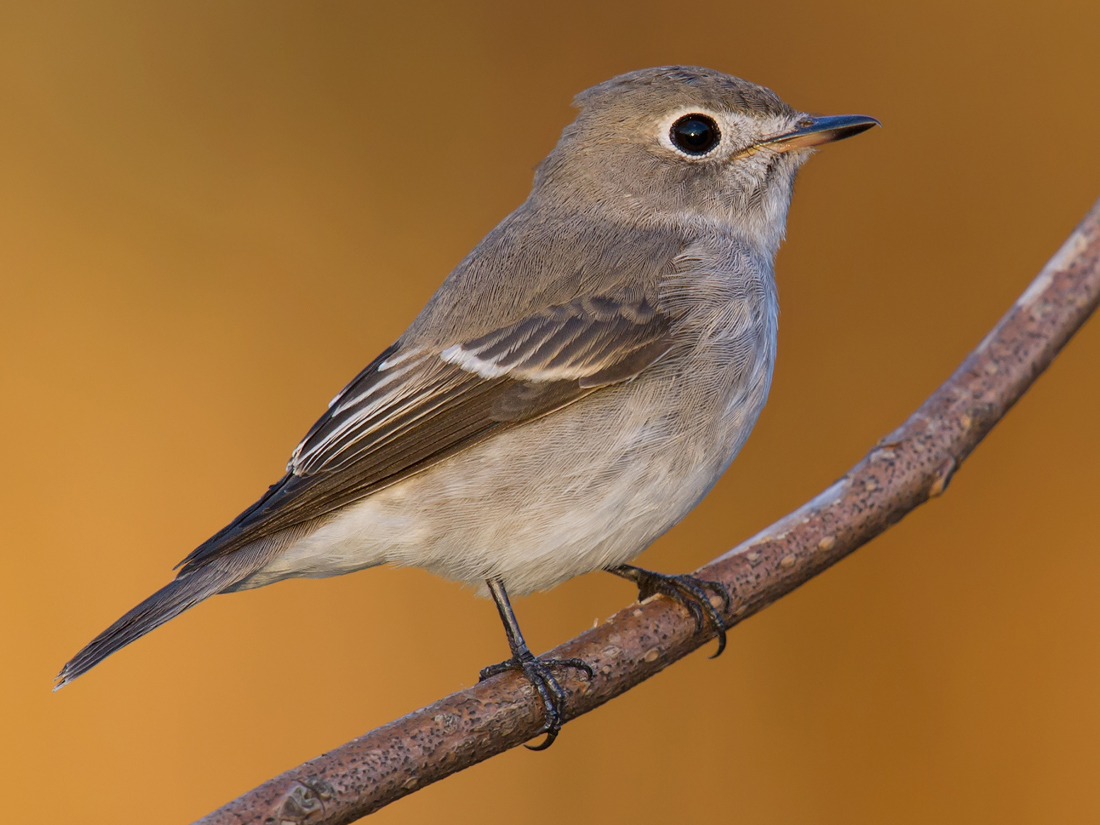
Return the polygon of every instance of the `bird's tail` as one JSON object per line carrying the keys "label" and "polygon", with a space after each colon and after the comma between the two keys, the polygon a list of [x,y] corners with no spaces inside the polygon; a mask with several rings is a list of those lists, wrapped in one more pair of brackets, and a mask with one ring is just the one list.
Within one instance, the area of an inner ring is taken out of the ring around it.
{"label": "bird's tail", "polygon": [[212,565],[177,578],[125,614],[78,652],[59,672],[54,690],[60,689],[96,665],[110,655],[193,606],[232,585],[241,577],[240,572]]}

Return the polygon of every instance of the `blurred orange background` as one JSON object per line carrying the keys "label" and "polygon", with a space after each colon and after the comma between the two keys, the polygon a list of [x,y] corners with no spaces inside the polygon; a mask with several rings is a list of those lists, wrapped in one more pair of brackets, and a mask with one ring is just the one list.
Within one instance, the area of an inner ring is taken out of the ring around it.
{"label": "blurred orange background", "polygon": [[[291,449],[339,387],[400,333],[451,267],[527,193],[535,166],[572,116],[571,95],[622,71],[673,62],[708,65],[769,86],[794,105],[814,112],[875,114],[885,128],[821,151],[801,174],[778,271],[781,298],[780,355],[771,400],[741,457],[703,505],[641,558],[661,571],[689,570],[754,533],[837,478],[943,380],[1017,296],[1100,193],[1100,79],[1096,51],[1100,4],[1089,2],[710,2],[398,4],[251,2],[7,2],[0,18],[0,414],[8,448],[2,478],[0,765],[8,821],[189,822],[274,774],[476,680],[479,668],[505,657],[505,639],[492,604],[417,570],[376,570],[321,582],[297,581],[206,602],[53,695],[50,678],[83,643],[171,577],[172,566],[276,480]],[[516,750],[385,808],[377,822],[738,821],[769,823],[1081,822],[1100,818],[1100,557],[1095,520],[1100,460],[1100,324],[1092,322],[958,473],[948,494],[734,632],[720,661],[698,654],[597,712],[573,722],[545,755]],[[516,604],[534,649],[556,645],[632,600],[632,585],[594,574]]]}

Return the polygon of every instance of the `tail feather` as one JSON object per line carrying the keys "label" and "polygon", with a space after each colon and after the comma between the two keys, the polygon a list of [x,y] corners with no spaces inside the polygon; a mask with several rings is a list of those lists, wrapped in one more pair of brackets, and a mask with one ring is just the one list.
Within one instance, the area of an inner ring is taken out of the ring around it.
{"label": "tail feather", "polygon": [[193,606],[230,586],[239,577],[223,568],[219,569],[212,566],[178,578],[156,592],[125,614],[78,652],[59,672],[54,690],[58,690],[89,670],[110,655]]}

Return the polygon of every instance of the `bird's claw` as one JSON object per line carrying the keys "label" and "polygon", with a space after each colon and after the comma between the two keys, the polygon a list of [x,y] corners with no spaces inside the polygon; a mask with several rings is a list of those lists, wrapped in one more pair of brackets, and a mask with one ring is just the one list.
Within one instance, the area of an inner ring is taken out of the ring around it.
{"label": "bird's claw", "polygon": [[491,677],[507,671],[520,671],[535,689],[543,703],[545,723],[541,732],[546,734],[545,741],[535,746],[525,745],[529,750],[539,751],[547,749],[556,739],[565,720],[566,693],[552,673],[553,669],[575,669],[584,672],[588,679],[595,677],[592,667],[578,658],[540,660],[527,650],[510,659],[481,669],[479,681],[483,681]]}
{"label": "bird's claw", "polygon": [[687,608],[695,622],[697,632],[702,632],[708,620],[713,625],[718,642],[717,651],[709,658],[717,658],[726,648],[728,627],[722,615],[711,602],[709,591],[719,596],[727,613],[732,609],[732,598],[728,589],[721,583],[702,579],[687,574],[675,575],[663,574],[624,564],[619,573],[635,582],[639,589],[639,600],[643,601],[653,595],[663,595]]}

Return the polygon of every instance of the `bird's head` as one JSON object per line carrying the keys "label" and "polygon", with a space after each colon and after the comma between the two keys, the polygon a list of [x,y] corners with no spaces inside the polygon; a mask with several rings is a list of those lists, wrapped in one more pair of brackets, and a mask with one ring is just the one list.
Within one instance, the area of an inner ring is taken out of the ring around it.
{"label": "bird's head", "polygon": [[570,208],[597,209],[613,219],[618,215],[632,223],[699,222],[724,225],[755,240],[773,255],[783,234],[795,173],[816,146],[852,136],[879,124],[874,118],[856,115],[819,117],[795,110],[767,88],[706,68],[674,66],[641,70],[621,75],[582,92],[574,101],[581,113],[565,130],[555,149],[539,167],[534,195],[568,200]]}

